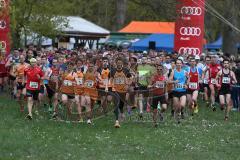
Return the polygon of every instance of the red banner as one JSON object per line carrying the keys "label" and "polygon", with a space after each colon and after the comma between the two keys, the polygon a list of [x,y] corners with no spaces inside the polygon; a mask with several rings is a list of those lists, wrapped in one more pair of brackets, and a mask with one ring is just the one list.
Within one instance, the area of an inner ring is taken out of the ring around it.
{"label": "red banner", "polygon": [[205,0],[178,0],[178,3],[176,8],[178,17],[177,17],[175,25],[175,31],[174,50],[176,51],[180,54],[197,55],[201,55],[203,47],[204,29],[204,14],[205,14],[204,10]]}
{"label": "red banner", "polygon": [[1,50],[5,50],[7,55],[10,54],[10,24],[9,7],[9,1],[11,0],[0,0],[0,48]]}

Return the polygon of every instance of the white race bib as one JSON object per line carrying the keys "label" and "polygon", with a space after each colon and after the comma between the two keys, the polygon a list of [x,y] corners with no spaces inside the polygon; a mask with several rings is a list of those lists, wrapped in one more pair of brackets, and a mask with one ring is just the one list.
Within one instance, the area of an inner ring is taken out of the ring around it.
{"label": "white race bib", "polygon": [[179,84],[179,83],[175,85],[175,88],[178,89],[183,89],[184,88],[184,84]]}
{"label": "white race bib", "polygon": [[192,89],[197,89],[198,84],[196,83],[189,83],[189,88]]}
{"label": "white race bib", "polygon": [[156,88],[164,88],[165,86],[164,82],[158,81],[156,81]]}
{"label": "white race bib", "polygon": [[114,79],[114,83],[117,84],[125,84],[124,81],[125,83],[124,78],[120,77],[118,77]]}
{"label": "white race bib", "polygon": [[108,79],[103,79],[103,85],[106,85],[104,86],[108,85]]}
{"label": "white race bib", "polygon": [[87,80],[86,82],[86,86],[89,88],[92,88],[94,84],[95,83],[91,80]]}
{"label": "white race bib", "polygon": [[83,78],[76,78],[76,81],[77,85],[82,85],[83,83]]}
{"label": "white race bib", "polygon": [[228,77],[223,77],[222,79],[222,83],[225,84],[230,84],[230,78]]}
{"label": "white race bib", "polygon": [[38,87],[38,82],[30,82],[30,86],[29,84],[30,88],[37,89]]}
{"label": "white race bib", "polygon": [[63,84],[64,82],[64,86],[72,86],[72,84],[73,86],[72,81],[66,80],[64,80]]}
{"label": "white race bib", "polygon": [[204,79],[203,82],[204,84],[208,84],[208,79]]}
{"label": "white race bib", "polygon": [[211,77],[211,82],[212,84],[216,84],[216,79],[212,78]]}

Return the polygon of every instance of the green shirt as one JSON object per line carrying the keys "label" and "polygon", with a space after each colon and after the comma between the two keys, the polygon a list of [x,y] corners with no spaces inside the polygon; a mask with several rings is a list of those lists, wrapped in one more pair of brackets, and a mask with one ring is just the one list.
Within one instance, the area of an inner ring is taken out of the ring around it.
{"label": "green shirt", "polygon": [[139,83],[144,86],[148,86],[149,82],[151,77],[156,71],[155,67],[147,64],[145,65],[140,65],[137,67],[138,77],[138,83]]}

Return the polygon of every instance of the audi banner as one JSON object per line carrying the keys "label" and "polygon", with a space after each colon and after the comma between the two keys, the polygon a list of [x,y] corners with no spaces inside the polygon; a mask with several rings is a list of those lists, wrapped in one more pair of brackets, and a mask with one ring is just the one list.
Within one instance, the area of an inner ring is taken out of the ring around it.
{"label": "audi banner", "polygon": [[7,55],[10,53],[10,25],[9,8],[9,1],[11,0],[0,0],[0,50],[5,50]]}
{"label": "audi banner", "polygon": [[204,14],[205,14],[204,10],[205,0],[178,0],[179,3],[178,3],[176,8],[178,17],[177,17],[175,25],[175,31],[174,50],[176,51],[180,54],[189,55],[201,55],[203,47],[204,31]]}

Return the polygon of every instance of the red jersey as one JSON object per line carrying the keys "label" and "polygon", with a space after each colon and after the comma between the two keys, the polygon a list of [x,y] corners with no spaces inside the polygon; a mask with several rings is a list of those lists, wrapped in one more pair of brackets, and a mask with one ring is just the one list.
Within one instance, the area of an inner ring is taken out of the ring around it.
{"label": "red jersey", "polygon": [[188,88],[190,90],[198,90],[199,88],[199,75],[198,70],[196,67],[194,73],[190,67],[189,77],[189,81]]}
{"label": "red jersey", "polygon": [[153,80],[153,84],[156,84],[154,85],[155,87],[153,90],[153,94],[156,95],[163,95],[165,92],[165,82],[164,82],[166,79],[166,77],[162,75],[155,75]]}
{"label": "red jersey", "polygon": [[44,74],[40,67],[33,67],[35,68],[30,67],[26,69],[25,68],[24,75],[25,75],[27,79],[26,84],[26,89],[31,90],[39,90],[40,88],[40,81],[41,81],[38,76],[38,74],[41,78],[42,76],[43,78]]}
{"label": "red jersey", "polygon": [[221,70],[221,66],[218,64],[210,64],[209,67],[209,76],[210,84],[216,84],[216,79],[217,73]]}

